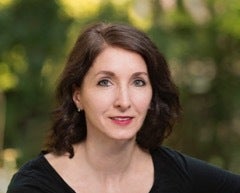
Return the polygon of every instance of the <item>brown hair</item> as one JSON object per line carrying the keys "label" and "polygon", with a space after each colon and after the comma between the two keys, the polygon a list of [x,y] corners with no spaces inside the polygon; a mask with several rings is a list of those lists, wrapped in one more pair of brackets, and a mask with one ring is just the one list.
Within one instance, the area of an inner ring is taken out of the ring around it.
{"label": "brown hair", "polygon": [[114,24],[98,23],[89,27],[82,32],[78,38],[69,56],[68,60],[60,78],[59,83],[57,87],[56,94],[58,102],[58,106],[54,112],[54,119],[46,145],[47,150],[59,154],[69,152],[71,157],[75,156],[72,145],[85,139],[87,134],[84,111],[78,112],[72,99],[73,87],[81,85],[86,74],[93,63],[94,59],[101,53],[106,46],[112,46],[121,48],[135,52],[141,55],[144,59],[146,63],[153,92],[150,109],[140,130],[137,134],[136,140],[140,147],[150,150],[155,148],[161,144],[166,136],[170,134],[173,126],[179,116],[181,107],[180,106],[178,93],[176,87],[172,81],[168,66],[163,56],[158,50],[152,41],[142,32],[131,26],[120,24]]}

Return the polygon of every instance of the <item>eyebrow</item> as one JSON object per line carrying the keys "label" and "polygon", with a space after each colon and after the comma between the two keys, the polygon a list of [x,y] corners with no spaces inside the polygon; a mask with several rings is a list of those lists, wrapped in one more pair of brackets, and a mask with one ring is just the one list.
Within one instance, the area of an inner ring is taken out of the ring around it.
{"label": "eyebrow", "polygon": [[96,72],[95,76],[103,74],[103,75],[114,76],[116,75],[112,72],[110,71],[101,71],[97,73]]}
{"label": "eyebrow", "polygon": [[[98,75],[102,75],[100,74],[106,75],[112,77],[116,76],[114,75],[116,74],[110,71],[101,71],[95,74],[97,76]],[[137,72],[133,73],[132,77],[134,77],[142,75],[148,76],[148,73],[146,72]]]}
{"label": "eyebrow", "polygon": [[143,75],[148,76],[150,75],[146,72],[137,72],[132,75],[133,76],[138,76]]}

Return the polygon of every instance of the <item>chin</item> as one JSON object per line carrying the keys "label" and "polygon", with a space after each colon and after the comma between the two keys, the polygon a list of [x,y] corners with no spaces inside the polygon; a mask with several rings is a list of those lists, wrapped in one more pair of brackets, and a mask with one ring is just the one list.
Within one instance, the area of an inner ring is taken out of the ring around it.
{"label": "chin", "polygon": [[127,135],[126,133],[125,135],[121,135],[115,136],[117,135],[110,137],[113,139],[117,141],[135,141],[136,137],[136,134],[129,134]]}

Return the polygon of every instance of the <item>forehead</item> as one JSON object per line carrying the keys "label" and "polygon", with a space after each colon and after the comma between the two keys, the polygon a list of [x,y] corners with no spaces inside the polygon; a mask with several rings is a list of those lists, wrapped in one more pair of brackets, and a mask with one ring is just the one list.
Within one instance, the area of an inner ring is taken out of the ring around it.
{"label": "forehead", "polygon": [[126,73],[127,71],[128,70],[138,70],[147,72],[147,67],[145,62],[142,56],[139,54],[135,52],[116,47],[107,47],[98,55],[94,61],[90,70],[107,70],[105,69],[112,70],[125,70]]}

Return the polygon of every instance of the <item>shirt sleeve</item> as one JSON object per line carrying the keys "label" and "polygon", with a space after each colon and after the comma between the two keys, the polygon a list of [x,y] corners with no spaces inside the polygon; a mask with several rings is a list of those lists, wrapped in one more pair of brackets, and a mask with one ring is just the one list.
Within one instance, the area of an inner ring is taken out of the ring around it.
{"label": "shirt sleeve", "polygon": [[20,173],[22,172],[17,172],[13,177],[8,187],[7,193],[46,193],[45,188],[45,186],[44,186],[37,181],[39,180],[34,179],[31,175],[27,175]]}
{"label": "shirt sleeve", "polygon": [[240,193],[240,175],[235,174],[212,165],[205,162],[188,156],[184,156],[186,160],[187,169],[189,173],[189,175],[192,180],[192,184],[193,190],[192,192],[197,193]]}
{"label": "shirt sleeve", "polygon": [[64,181],[49,164],[45,159],[42,154],[39,156],[23,165],[13,176],[8,187],[7,193],[74,193],[74,190],[69,186]]}
{"label": "shirt sleeve", "polygon": [[18,187],[10,188],[8,189],[7,193],[44,193],[44,192],[40,190],[33,187],[26,187],[20,186],[22,187]]}

